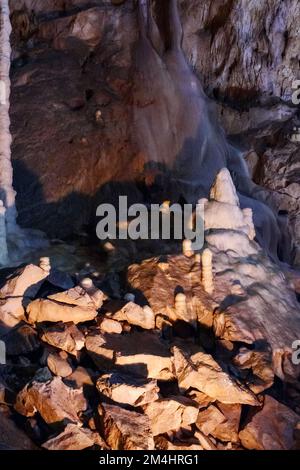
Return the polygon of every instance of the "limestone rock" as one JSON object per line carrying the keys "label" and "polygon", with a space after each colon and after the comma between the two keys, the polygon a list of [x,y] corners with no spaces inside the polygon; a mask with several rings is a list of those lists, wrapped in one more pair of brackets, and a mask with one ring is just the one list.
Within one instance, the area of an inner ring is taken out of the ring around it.
{"label": "limestone rock", "polygon": [[102,304],[105,297],[104,293],[99,291],[100,295],[96,302],[83,287],[77,286],[64,292],[62,292],[47,296],[50,300],[61,303],[86,308],[96,309],[100,308]]}
{"label": "limestone rock", "polygon": [[262,409],[256,413],[250,421],[239,434],[243,446],[248,449],[265,450],[287,450],[292,449],[295,443],[293,435],[294,429],[299,420],[300,417],[293,411],[269,396],[265,396],[264,404]]}
{"label": "limestone rock", "polygon": [[93,320],[97,316],[97,312],[94,307],[84,307],[59,303],[48,299],[37,299],[29,304],[26,310],[28,315],[28,321],[32,324],[46,322],[72,322],[76,324]]}
{"label": "limestone rock", "polygon": [[[67,425],[63,432],[56,436],[51,438],[41,446],[48,450],[81,450],[89,448],[95,446],[95,433],[88,429],[78,427],[78,425],[72,423]],[[103,448],[107,447],[103,441]]]}
{"label": "limestone rock", "polygon": [[117,321],[110,318],[103,318],[101,321],[100,325],[99,327],[101,332],[105,333],[114,334],[121,334],[122,332],[122,325]]}
{"label": "limestone rock", "polygon": [[254,393],[258,394],[271,387],[274,381],[274,372],[272,362],[272,355],[270,351],[257,351],[249,350],[245,348],[241,348],[238,354],[234,359],[234,364],[238,365],[242,370],[249,369],[253,371],[252,377],[247,377],[247,385]]}
{"label": "limestone rock", "polygon": [[218,426],[226,421],[226,419],[224,416],[215,406],[211,405],[206,410],[200,411],[196,423],[197,428],[204,434],[207,436],[214,433],[213,432]]}
{"label": "limestone rock", "polygon": [[103,428],[105,440],[113,450],[154,450],[154,444],[153,437],[150,430],[150,422],[147,416],[133,411],[129,411],[114,405],[102,404],[103,412]]}
{"label": "limestone rock", "polygon": [[222,369],[214,360],[210,355],[202,353],[198,353],[194,360],[198,361],[195,363],[188,359],[176,345],[173,349],[174,357],[174,365],[180,390],[185,391],[191,388],[195,388],[209,396],[220,401],[227,404],[238,403],[246,404],[254,406],[259,403],[253,393],[248,389],[237,383],[226,373]]}
{"label": "limestone rock", "polygon": [[81,389],[83,387],[87,388],[87,387],[91,388],[94,386],[93,379],[93,373],[92,371],[81,366],[78,366],[64,381],[68,386],[69,384],[73,388]]}
{"label": "limestone rock", "polygon": [[217,439],[221,440],[222,442],[226,442],[237,443],[239,440],[239,435],[238,435],[241,416],[242,406],[238,404],[234,404],[230,405],[222,403],[217,403],[217,406],[225,418],[225,421],[220,423],[211,431],[211,435]]}
{"label": "limestone rock", "polygon": [[78,415],[87,408],[87,403],[84,397],[82,390],[79,389],[75,390],[65,385],[60,377],[51,378],[46,381],[41,381],[36,377],[18,394],[15,406],[16,411],[25,416],[33,416],[37,411],[41,415],[45,422],[49,424],[59,422],[67,419],[75,423],[79,421]]}
{"label": "limestone rock", "polygon": [[196,451],[203,450],[203,448],[200,444],[198,440],[194,438],[188,439],[182,441],[178,440],[173,440],[175,441],[171,442],[163,436],[156,436],[155,439],[155,443],[156,449],[163,451]]}
{"label": "limestone rock", "polygon": [[96,365],[102,370],[112,369],[116,367],[126,373],[130,373],[138,376],[162,380],[171,380],[173,377],[171,356],[168,348],[159,337],[156,333],[144,332],[134,332],[130,334],[114,335],[105,334],[89,335],[86,339],[86,348]]}
{"label": "limestone rock", "polygon": [[172,430],[175,431],[183,427],[187,426],[196,422],[199,411],[197,404],[190,399],[180,396],[176,396],[168,398],[160,399],[145,406],[144,411],[149,417],[151,424],[151,429],[154,436],[166,433]]}
{"label": "limestone rock", "polygon": [[42,327],[41,339],[50,345],[67,352],[73,355],[77,356],[79,351],[84,347],[85,342],[85,338],[83,334],[73,323],[60,323],[53,326]]}
{"label": "limestone rock", "polygon": [[100,377],[97,382],[97,389],[104,395],[118,404],[130,405],[135,407],[142,406],[155,401],[159,398],[158,394],[159,390],[156,380],[146,380],[123,374],[115,373],[107,374]]}
{"label": "limestone rock", "polygon": [[47,358],[47,365],[50,371],[55,375],[62,377],[66,377],[72,374],[72,368],[67,359],[56,353],[50,353]]}
{"label": "limestone rock", "polygon": [[28,303],[37,293],[43,281],[49,274],[39,267],[32,264],[23,268],[9,278],[5,284],[0,290],[0,319],[9,326],[13,326],[19,322],[20,320],[24,318],[24,305]]}
{"label": "limestone rock", "polygon": [[112,317],[116,320],[121,321],[127,321],[129,324],[139,326],[144,329],[155,329],[155,317],[153,312],[150,307],[147,306],[141,307],[133,302],[128,302],[122,309],[114,313]]}

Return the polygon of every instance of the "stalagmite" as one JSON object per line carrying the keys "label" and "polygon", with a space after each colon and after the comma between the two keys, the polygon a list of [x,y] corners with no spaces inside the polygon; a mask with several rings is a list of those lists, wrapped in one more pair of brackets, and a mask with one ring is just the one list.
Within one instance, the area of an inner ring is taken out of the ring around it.
{"label": "stalagmite", "polygon": [[245,208],[244,210],[243,208],[244,220],[245,224],[248,228],[248,236],[250,240],[254,240],[255,236],[256,236],[255,227],[253,221],[253,212],[251,208]]}
{"label": "stalagmite", "polygon": [[47,257],[43,257],[39,259],[41,260],[40,261],[39,266],[44,271],[48,273],[50,273],[51,269],[50,259]]}
{"label": "stalagmite", "polygon": [[1,86],[0,107],[0,198],[3,202],[6,212],[5,216],[7,235],[8,236],[15,231],[16,223],[15,192],[13,188],[13,173],[11,161],[11,141],[9,109],[10,103],[10,61],[11,51],[10,40],[11,26],[9,12],[9,4],[8,0],[1,0],[0,11],[0,82]]}
{"label": "stalagmite", "polygon": [[212,261],[212,253],[209,249],[205,249],[203,252],[202,257],[202,281],[204,289],[208,294],[212,294],[214,289],[213,282]]}
{"label": "stalagmite", "polygon": [[239,199],[233,182],[229,170],[226,168],[222,168],[217,175],[213,185],[210,192],[210,199],[235,206],[239,206]]}
{"label": "stalagmite", "polygon": [[185,239],[183,242],[182,249],[183,247],[183,254],[187,257],[192,257],[194,254],[194,252],[192,248],[192,241],[188,239]]}

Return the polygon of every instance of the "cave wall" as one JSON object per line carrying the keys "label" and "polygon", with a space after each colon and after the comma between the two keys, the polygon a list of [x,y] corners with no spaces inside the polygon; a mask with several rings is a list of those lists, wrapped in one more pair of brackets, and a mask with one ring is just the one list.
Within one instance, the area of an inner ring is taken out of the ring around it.
{"label": "cave wall", "polygon": [[[88,221],[91,199],[107,181],[125,181],[135,179],[142,172],[142,159],[129,137],[133,117],[130,96],[133,51],[138,32],[134,1],[66,0],[12,0],[11,4],[13,31],[13,48],[11,115],[13,139],[13,160],[20,225],[44,229],[52,236],[66,236]],[[300,14],[297,0],[270,0],[262,2],[257,0],[182,0],[180,4],[184,31],[184,49],[191,65],[201,80],[208,95],[216,101],[220,119],[230,139],[244,151],[255,181],[275,191],[279,209],[288,211],[295,242],[295,260],[300,264],[300,234],[299,143],[291,141],[291,134],[298,123],[297,108],[291,101],[293,80],[299,78],[299,30]]]}

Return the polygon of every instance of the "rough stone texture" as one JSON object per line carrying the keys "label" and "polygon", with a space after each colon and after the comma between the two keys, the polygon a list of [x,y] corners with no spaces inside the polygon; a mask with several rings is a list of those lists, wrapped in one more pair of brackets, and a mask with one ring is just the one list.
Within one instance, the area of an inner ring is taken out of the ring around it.
{"label": "rough stone texture", "polygon": [[84,347],[85,341],[85,337],[77,327],[72,323],[57,323],[55,326],[42,327],[41,339],[47,343],[57,348],[67,352],[73,355],[77,356],[79,351]]}
{"label": "rough stone texture", "polygon": [[[80,428],[75,424],[68,424],[62,433],[57,436],[50,439],[41,446],[48,450],[81,450],[95,446],[94,445],[96,440],[93,432],[88,429]],[[103,443],[103,447],[105,448],[105,443]]]}
{"label": "rough stone texture", "polygon": [[160,340],[158,335],[154,333],[142,332],[134,332],[127,335],[115,335],[103,334],[91,335],[87,337],[85,347],[95,363],[102,371],[116,367],[124,372],[143,377],[164,380],[170,380],[173,378],[171,357],[168,347]]}
{"label": "rough stone texture", "polygon": [[295,443],[294,436],[293,438],[294,429],[299,421],[300,417],[290,409],[275,400],[271,396],[266,396],[262,410],[257,412],[251,420],[239,434],[243,446],[248,449],[267,450],[287,450],[292,449]]}
{"label": "rough stone texture", "polygon": [[142,406],[155,401],[159,398],[158,394],[159,390],[156,380],[149,380],[139,379],[128,375],[116,373],[113,373],[108,375],[104,375],[99,378],[96,385],[99,392],[112,400],[118,404],[122,404],[137,407]]}
{"label": "rough stone texture", "polygon": [[195,363],[188,359],[179,348],[174,347],[173,351],[174,355],[174,365],[180,390],[187,390],[190,388],[196,388],[207,395],[224,403],[241,403],[256,406],[258,402],[254,394],[242,386],[238,385],[229,375],[222,371],[222,369],[214,360],[210,355],[206,354],[200,353],[193,359],[198,362]]}
{"label": "rough stone texture", "polygon": [[155,329],[155,317],[153,311],[147,305],[143,308],[133,302],[129,302],[120,310],[112,315],[112,318],[119,321],[127,321],[129,324],[139,326],[145,329]]}
{"label": "rough stone texture", "polygon": [[68,322],[72,321],[76,324],[92,320],[97,316],[97,312],[94,307],[84,307],[59,303],[48,299],[37,299],[29,304],[26,309],[28,316],[28,321],[33,324],[35,323],[50,322]]}
{"label": "rough stone texture", "polygon": [[184,397],[179,396],[177,397],[172,397],[158,400],[148,405],[144,408],[145,412],[149,417],[151,422],[151,429],[154,436],[166,433],[170,431],[175,431],[181,428],[195,423],[198,415],[198,407],[196,403]]}
{"label": "rough stone texture", "polygon": [[62,377],[66,377],[72,374],[72,368],[68,361],[59,354],[55,353],[50,353],[47,358],[47,365],[51,372],[55,375]]}
{"label": "rough stone texture", "polygon": [[0,291],[0,320],[10,326],[13,326],[19,322],[24,316],[24,305],[29,302],[37,293],[43,281],[48,275],[48,273],[39,267],[31,264],[22,269],[10,277]]}
{"label": "rough stone texture", "polygon": [[154,443],[150,428],[150,422],[147,416],[112,405],[103,404],[103,422],[104,436],[111,449],[116,450],[154,450]]}
{"label": "rough stone texture", "polygon": [[24,432],[17,427],[9,415],[2,411],[0,413],[0,450],[37,450],[37,446],[32,442]]}
{"label": "rough stone texture", "polygon": [[30,326],[23,323],[19,323],[15,328],[9,329],[6,333],[0,334],[0,339],[5,342],[6,350],[6,354],[12,356],[16,356],[30,353],[37,350],[40,346],[40,342],[38,340],[37,332]]}
{"label": "rough stone texture", "polygon": [[37,411],[48,424],[57,423],[66,419],[74,422],[78,422],[78,414],[86,409],[87,405],[86,399],[84,398],[82,390],[75,390],[65,385],[60,377],[55,377],[41,382],[36,378],[29,384],[18,394],[15,409],[21,414],[25,416],[33,416]]}

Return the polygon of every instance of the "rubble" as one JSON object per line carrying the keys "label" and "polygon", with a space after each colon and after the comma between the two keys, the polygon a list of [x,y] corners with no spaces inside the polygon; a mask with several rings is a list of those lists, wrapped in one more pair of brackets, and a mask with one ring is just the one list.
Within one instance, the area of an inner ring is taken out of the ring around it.
{"label": "rubble", "polygon": [[97,316],[97,311],[94,307],[63,304],[49,299],[36,299],[27,306],[28,321],[32,324],[46,322],[68,322],[72,321],[76,324],[92,320]]}

